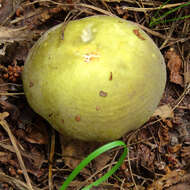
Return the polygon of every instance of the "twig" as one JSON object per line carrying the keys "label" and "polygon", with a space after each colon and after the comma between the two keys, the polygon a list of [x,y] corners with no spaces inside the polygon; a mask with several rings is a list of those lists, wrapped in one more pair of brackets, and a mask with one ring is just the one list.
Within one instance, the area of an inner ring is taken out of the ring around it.
{"label": "twig", "polygon": [[[11,185],[19,190],[29,190],[29,188],[27,184],[19,180],[14,177],[11,177],[2,172],[0,172],[0,182],[11,184]],[[41,189],[35,188],[35,190],[39,190]]]}
{"label": "twig", "polygon": [[187,87],[185,89],[181,96],[178,98],[176,102],[178,102],[176,104],[172,109],[173,112],[179,105],[183,100],[187,94],[190,94],[190,82]]}
{"label": "twig", "polygon": [[[125,2],[135,4],[139,3],[137,2],[139,1],[131,0],[103,0],[108,3],[111,2],[109,3],[113,2],[117,2],[120,3],[121,2]],[[154,4],[158,5],[161,3],[157,1],[152,2],[150,1],[143,1],[141,2],[145,5],[156,5]]]}
{"label": "twig", "polygon": [[55,2],[51,0],[36,0],[36,1],[29,3],[26,4],[27,6],[38,2],[50,2],[50,3],[62,6],[73,6],[78,7],[76,6],[80,7],[84,7],[87,8],[92,9],[106,15],[112,16],[116,16],[110,12],[94,6],[92,5],[90,5],[82,3],[74,3],[70,4],[62,3]]}
{"label": "twig", "polygon": [[[11,145],[0,142],[0,147],[1,147],[11,152],[15,153],[16,152],[14,148],[13,149],[13,145],[12,147]],[[22,156],[33,160],[33,159],[37,159],[37,156],[39,156],[33,153],[31,156],[31,154],[27,154],[29,153],[27,152],[20,151]]]}
{"label": "twig", "polygon": [[135,186],[135,189],[138,190],[138,188],[134,178],[131,165],[130,158],[130,146],[129,145],[132,138],[136,133],[138,130],[133,133],[132,134],[129,138],[127,142],[127,146],[129,151],[128,152],[127,156],[128,160],[129,171],[131,175],[132,180]]}
{"label": "twig", "polygon": [[20,95],[24,95],[24,93],[12,93],[4,92],[0,92],[0,95],[5,96],[13,96]]}
{"label": "twig", "polygon": [[110,12],[97,7],[91,5],[80,3],[81,4],[77,4],[74,6],[79,6],[92,9],[99,12],[109,16],[117,16],[115,15]]}
{"label": "twig", "polygon": [[7,112],[3,112],[5,113],[0,113],[0,124],[8,134],[11,142],[15,150],[15,152],[17,156],[18,160],[20,164],[20,166],[23,171],[24,176],[27,183],[28,187],[29,190],[33,190],[33,188],[31,184],[30,178],[29,177],[25,166],[20,152],[19,151],[18,146],[17,148],[17,143],[14,136],[11,131],[8,124],[5,119],[7,116],[8,118],[9,113]]}
{"label": "twig", "polygon": [[169,4],[165,5],[161,7],[160,6],[158,7],[145,8],[139,7],[140,8],[136,7],[132,7],[122,6],[121,8],[124,10],[132,11],[139,12],[144,12],[157,10],[162,9],[166,9],[179,6],[185,4],[185,2],[183,3]]}
{"label": "twig", "polygon": [[160,49],[163,49],[168,42],[172,35],[172,33],[173,33],[177,23],[175,22],[173,22],[170,28],[168,36],[165,40],[160,47]]}
{"label": "twig", "polygon": [[48,177],[49,181],[48,179],[49,186],[49,190],[53,190],[53,183],[52,176],[52,172],[53,164],[52,166],[54,154],[55,148],[55,132],[52,128],[51,144],[50,150],[49,163],[50,161],[49,168],[49,176]]}
{"label": "twig", "polygon": [[[97,171],[93,174],[92,174],[84,181],[78,184],[78,185],[77,189],[81,189],[82,186],[87,185],[90,180],[94,178],[92,177],[94,177],[99,173],[105,169],[110,167],[111,166],[115,164],[117,164],[117,162],[112,162],[104,166]],[[102,184],[103,186],[103,183]]]}
{"label": "twig", "polygon": [[0,40],[1,42],[5,42],[20,41],[26,39],[30,39],[28,38],[27,38],[29,33],[30,32],[26,30],[27,28],[26,26],[18,28],[12,28],[0,26]]}
{"label": "twig", "polygon": [[3,83],[1,84],[0,85],[1,86],[6,86],[10,85],[15,86],[22,86],[22,84],[10,83]]}
{"label": "twig", "polygon": [[[164,48],[169,47],[175,44],[181,42],[179,43],[183,43],[189,40],[190,40],[190,37],[186,37],[188,38],[178,38],[180,39],[177,38],[173,41],[172,41],[166,45],[165,46]],[[173,39],[172,38],[172,40],[173,40]]]}
{"label": "twig", "polygon": [[[167,37],[168,36],[163,35],[158,32],[152,30],[140,24],[136,23],[138,26],[147,32],[153,35],[163,39],[165,40]],[[175,38],[171,38],[173,37],[169,38],[169,40],[175,40]]]}

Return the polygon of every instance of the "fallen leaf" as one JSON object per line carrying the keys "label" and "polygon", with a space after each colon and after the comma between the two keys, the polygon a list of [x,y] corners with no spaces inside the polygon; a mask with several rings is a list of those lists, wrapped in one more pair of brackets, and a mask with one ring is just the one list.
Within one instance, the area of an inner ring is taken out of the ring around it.
{"label": "fallen leaf", "polygon": [[186,172],[183,170],[174,170],[172,171],[155,181],[151,184],[152,185],[148,187],[147,190],[163,190],[163,189],[171,187],[171,186],[176,184],[182,181],[184,176]]}
{"label": "fallen leaf", "polygon": [[125,12],[124,8],[123,10],[122,7],[117,5],[116,8],[116,10],[119,15],[123,15]]}
{"label": "fallen leaf", "polygon": [[[91,153],[93,145],[92,143],[87,143],[79,140],[67,139],[61,135],[60,134],[60,138],[62,149],[62,153],[63,159],[65,163],[65,165],[69,167],[69,168],[73,170],[74,169],[78,166],[81,161],[90,153]],[[90,171],[86,168],[85,167],[82,171],[82,173],[89,175],[91,174]]]}
{"label": "fallen leaf", "polygon": [[[4,83],[3,79],[0,78],[0,92],[7,92],[9,89],[7,85],[5,85],[5,81]],[[7,68],[1,68],[1,67],[3,67],[1,64],[0,66],[0,70],[1,69],[3,70]]]}
{"label": "fallen leaf", "polygon": [[168,127],[162,127],[158,129],[158,136],[160,140],[159,143],[159,151],[160,153],[164,153],[164,147],[163,149],[164,146],[169,144],[170,140],[169,130]]}
{"label": "fallen leaf", "polygon": [[166,166],[166,162],[160,161],[161,162],[155,161],[154,164],[158,170],[165,170]]}
{"label": "fallen leaf", "polygon": [[11,154],[7,152],[0,152],[0,163],[6,164],[9,160],[11,158]]}
{"label": "fallen leaf", "polygon": [[12,104],[7,101],[0,101],[0,105],[2,106],[3,110],[10,114],[11,118],[15,120],[17,120],[20,114],[20,112],[18,108],[18,107],[13,104]]}
{"label": "fallen leaf", "polygon": [[0,113],[0,121],[5,119],[5,118],[9,116],[9,113],[7,112],[2,112],[4,113]]}
{"label": "fallen leaf", "polygon": [[31,124],[30,127],[30,128],[27,132],[25,137],[23,138],[27,141],[31,143],[40,144],[48,144],[48,135],[47,128],[43,122],[44,121],[37,120],[36,122]]}
{"label": "fallen leaf", "polygon": [[31,37],[34,35],[28,35],[30,34],[28,30],[26,30],[26,27],[18,28],[11,28],[0,26],[0,37],[1,43],[10,42],[25,40],[31,40]]}
{"label": "fallen leaf", "polygon": [[15,11],[19,6],[23,0],[2,0],[4,1],[0,1],[1,5],[0,12],[0,24],[3,25],[5,21],[7,21],[15,12]]}
{"label": "fallen leaf", "polygon": [[85,156],[83,156],[84,152],[82,148],[81,148],[79,144],[77,145],[76,143],[72,142],[65,146],[64,147],[62,151],[63,158],[65,162],[66,166],[67,166],[71,169],[73,169],[78,166],[79,163],[83,160]]}
{"label": "fallen leaf", "polygon": [[100,170],[102,168],[110,161],[111,161],[112,158],[109,152],[106,152],[102,154],[95,158],[94,161],[95,162],[94,166],[96,169],[96,171]]}
{"label": "fallen leaf", "polygon": [[16,177],[17,174],[15,169],[13,167],[9,167],[8,169],[10,176]]}
{"label": "fallen leaf", "polygon": [[135,189],[141,190],[145,190],[145,187],[144,187],[140,185],[137,185],[133,187],[133,190],[137,190]]}
{"label": "fallen leaf", "polygon": [[46,124],[41,118],[36,116],[34,112],[29,108],[25,107],[21,107],[20,109],[24,110],[18,119],[18,121],[17,119],[19,129],[15,132],[17,136],[31,143],[40,144],[47,144],[48,142],[48,130]]}
{"label": "fallen leaf", "polygon": [[5,0],[1,3],[0,16],[0,23],[2,24],[5,20],[6,19],[8,18],[13,11],[13,0]]}
{"label": "fallen leaf", "polygon": [[138,155],[138,156],[140,159],[141,165],[146,167],[150,169],[154,168],[153,167],[153,163],[155,158],[155,155],[148,146],[141,143],[141,144],[138,145],[138,151],[137,149]]}
{"label": "fallen leaf", "polygon": [[165,59],[168,59],[167,67],[169,68],[170,72],[170,81],[176,84],[178,84],[182,86],[183,87],[184,85],[183,78],[180,73],[180,72],[182,65],[182,61],[181,59],[174,49],[175,48],[170,48],[166,53],[165,57],[167,58]]}
{"label": "fallen leaf", "polygon": [[177,152],[181,149],[182,145],[183,144],[178,144],[174,146],[168,146],[168,152],[172,153],[176,153]]}
{"label": "fallen leaf", "polygon": [[168,104],[164,104],[166,105],[159,106],[154,113],[153,116],[158,116],[164,120],[167,118],[174,118],[174,114],[172,109]]}
{"label": "fallen leaf", "polygon": [[190,84],[190,69],[184,72],[184,80],[186,85],[189,84]]}
{"label": "fallen leaf", "polygon": [[179,184],[178,184],[166,189],[167,190],[189,190],[190,189],[190,185],[183,183]]}
{"label": "fallen leaf", "polygon": [[167,125],[169,128],[173,128],[173,124],[171,120],[167,119],[164,120],[164,121]]}
{"label": "fallen leaf", "polygon": [[171,168],[181,168],[181,164],[179,160],[175,154],[165,154],[165,156],[167,159],[168,163],[168,167]]}
{"label": "fallen leaf", "polygon": [[190,159],[190,146],[185,147],[184,145],[183,148],[181,150],[181,155],[182,159],[184,156],[186,159]]}

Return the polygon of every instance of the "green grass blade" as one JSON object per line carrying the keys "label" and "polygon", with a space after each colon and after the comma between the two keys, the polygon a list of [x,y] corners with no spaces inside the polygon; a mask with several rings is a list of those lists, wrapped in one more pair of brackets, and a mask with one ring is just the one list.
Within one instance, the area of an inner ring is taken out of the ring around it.
{"label": "green grass blade", "polygon": [[[181,5],[177,7],[172,9],[165,13],[161,16],[157,18],[154,18],[153,16],[152,20],[149,25],[150,27],[159,23],[163,23],[167,21],[168,22],[173,21],[173,19],[164,20],[165,21],[159,21],[164,18],[168,15],[174,12],[183,7],[190,5],[190,2],[188,2],[186,3]],[[174,20],[180,20],[184,18],[185,17],[189,18],[189,15],[187,16],[176,18],[174,18]]]}
{"label": "green grass blade", "polygon": [[60,190],[66,190],[66,189],[70,183],[80,172],[83,168],[87,165],[95,158],[101,154],[113,148],[120,146],[122,146],[124,149],[123,153],[120,158],[116,165],[103,176],[99,179],[81,190],[88,190],[94,186],[97,186],[110,177],[121,165],[125,158],[127,154],[128,150],[125,143],[122,141],[114,141],[112,142],[107,144],[97,149],[86,157],[73,171],[66,180],[61,187]]}
{"label": "green grass blade", "polygon": [[185,19],[190,18],[190,15],[186,15],[186,16],[176,18],[170,19],[159,21],[155,23],[154,22],[154,26],[156,24],[162,23],[165,23],[173,21],[181,20]]}

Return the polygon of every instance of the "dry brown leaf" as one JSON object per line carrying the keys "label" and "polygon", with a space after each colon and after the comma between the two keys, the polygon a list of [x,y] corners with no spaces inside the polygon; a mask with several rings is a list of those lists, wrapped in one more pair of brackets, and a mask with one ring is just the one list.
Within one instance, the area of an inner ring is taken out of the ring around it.
{"label": "dry brown leaf", "polygon": [[39,152],[41,151],[37,150],[38,149],[34,147],[29,150],[31,151],[26,153],[29,155],[30,155],[30,159],[32,159],[33,163],[33,165],[32,166],[37,169],[40,169],[42,165],[45,161],[45,156],[44,152]]}
{"label": "dry brown leaf", "polygon": [[186,172],[183,170],[175,170],[173,171],[172,171],[165,175],[161,178],[153,182],[150,187],[146,188],[149,190],[163,190],[163,189],[171,187],[171,186],[176,184],[182,181],[184,176]]}
{"label": "dry brown leaf", "polygon": [[[6,83],[3,81],[4,80],[0,78],[0,92],[7,92],[9,89],[7,85],[3,85]],[[5,68],[1,68],[2,67],[4,66],[0,65],[0,69],[1,70],[2,69],[3,70]]]}
{"label": "dry brown leaf", "polygon": [[11,157],[11,154],[7,152],[0,152],[0,163],[3,163],[4,164],[8,162]]}
{"label": "dry brown leaf", "polygon": [[183,144],[178,144],[174,146],[168,146],[168,152],[172,153],[176,153],[177,152],[181,149],[182,145]]}
{"label": "dry brown leaf", "polygon": [[0,26],[0,39],[1,43],[10,42],[25,40],[29,40],[31,39],[30,36],[32,37],[32,35],[29,35],[29,31],[24,29],[26,29],[26,27],[18,28],[17,29],[11,28]]}
{"label": "dry brown leaf", "polygon": [[170,130],[166,127],[163,127],[159,128],[158,132],[158,136],[160,140],[159,143],[159,152],[163,153],[161,152],[163,152],[163,147],[168,144],[169,144],[170,138],[170,136],[168,132]]}
{"label": "dry brown leaf", "polygon": [[39,178],[46,175],[47,173],[46,174],[47,171],[43,169],[37,169],[34,167],[35,168],[27,169],[28,174],[29,173],[32,174],[38,178]]}
{"label": "dry brown leaf", "polygon": [[7,112],[2,112],[4,113],[0,113],[0,121],[5,119],[5,118],[9,116],[9,113]]}
{"label": "dry brown leaf", "polygon": [[[90,146],[93,144],[77,140],[65,140],[65,138],[61,135],[60,134],[60,139],[62,147],[62,155],[66,166],[68,166],[71,170],[75,169],[78,165],[90,152],[89,152],[92,147]],[[90,175],[90,171],[86,168],[85,168],[81,171],[84,173],[88,175]]]}
{"label": "dry brown leaf", "polygon": [[180,72],[182,65],[182,61],[181,59],[174,49],[175,48],[170,48],[166,53],[165,57],[167,58],[165,59],[168,59],[167,67],[169,68],[170,72],[170,81],[177,84],[181,85],[183,87],[184,85],[183,78],[180,73]]}
{"label": "dry brown leaf", "polygon": [[133,187],[133,190],[137,190],[135,189],[141,190],[145,190],[145,187],[144,187],[140,185],[137,185]]}
{"label": "dry brown leaf", "polygon": [[119,6],[116,6],[116,10],[119,15],[123,15],[125,12],[126,11]]}
{"label": "dry brown leaf", "polygon": [[0,1],[1,5],[0,12],[0,24],[2,24],[8,19],[15,13],[15,11],[19,5],[20,5],[23,0],[2,0],[4,1]]}
{"label": "dry brown leaf", "polygon": [[150,148],[147,146],[143,144],[139,144],[138,147],[138,151],[137,149],[138,155],[141,161],[141,165],[147,167],[149,167],[151,169],[153,166],[153,164],[155,157],[154,151],[153,153]]}
{"label": "dry brown leaf", "polygon": [[158,116],[164,120],[167,118],[174,118],[174,114],[172,109],[168,104],[164,104],[166,105],[159,106],[154,113],[153,116]]}
{"label": "dry brown leaf", "polygon": [[17,120],[20,114],[20,112],[18,108],[18,107],[13,104],[12,104],[7,101],[0,101],[0,105],[2,106],[4,112],[5,111],[8,113],[10,113],[11,118],[15,120]]}
{"label": "dry brown leaf", "polygon": [[33,189],[29,176],[27,172],[26,167],[24,163],[20,152],[18,148],[16,139],[13,134],[8,124],[4,118],[5,118],[10,114],[7,112],[3,112],[5,113],[0,113],[0,124],[4,129],[7,133],[14,148],[21,168],[23,170],[23,174],[27,183],[29,189],[32,190],[33,190]]}
{"label": "dry brown leaf", "polygon": [[169,128],[173,128],[173,124],[171,120],[169,119],[165,119],[164,121]]}
{"label": "dry brown leaf", "polygon": [[15,131],[16,135],[20,138],[24,139],[26,141],[37,144],[47,144],[48,142],[48,130],[46,124],[41,118],[36,116],[35,114],[30,108],[26,107],[21,107],[20,109],[24,110],[17,120],[19,129]]}
{"label": "dry brown leaf", "polygon": [[[16,189],[25,190],[29,190],[28,184],[27,184],[20,180],[14,177],[11,177],[2,172],[0,172],[0,182],[6,183],[5,182],[11,185]],[[40,188],[35,187],[34,190],[40,190]]]}
{"label": "dry brown leaf", "polygon": [[165,154],[166,159],[167,157],[168,165],[166,165],[170,168],[181,168],[182,165],[181,164],[179,160],[176,155],[177,154]]}
{"label": "dry brown leaf", "polygon": [[190,189],[190,185],[184,183],[180,183],[182,184],[179,184],[172,186],[171,187],[166,189],[167,190],[189,190]]}
{"label": "dry brown leaf", "polygon": [[73,169],[83,160],[84,156],[82,156],[82,153],[84,153],[80,146],[81,145],[76,145],[75,143],[72,143],[68,144],[68,145],[64,147],[63,154],[63,156],[65,163],[69,168]]}
{"label": "dry brown leaf", "polygon": [[0,17],[0,23],[2,24],[5,20],[6,19],[8,18],[13,11],[13,0],[3,0],[5,1],[1,2]]}
{"label": "dry brown leaf", "polygon": [[106,152],[100,155],[96,158],[94,159],[95,163],[94,167],[96,168],[96,171],[100,170],[102,168],[110,161],[111,161],[112,158],[109,152]]}
{"label": "dry brown leaf", "polygon": [[184,73],[184,78],[185,84],[189,84],[190,82],[190,69],[185,72]]}
{"label": "dry brown leaf", "polygon": [[181,157],[185,157],[186,159],[190,159],[190,146],[187,147],[183,146],[183,148],[181,150]]}
{"label": "dry brown leaf", "polygon": [[158,170],[163,170],[164,171],[166,167],[166,162],[162,161],[158,162],[159,161],[155,161],[154,164]]}
{"label": "dry brown leaf", "polygon": [[30,131],[29,129],[28,132],[27,132],[25,137],[23,138],[27,141],[31,143],[40,144],[48,144],[48,135],[47,128],[43,122],[39,120],[35,122],[37,123],[36,124],[32,124],[30,127]]}

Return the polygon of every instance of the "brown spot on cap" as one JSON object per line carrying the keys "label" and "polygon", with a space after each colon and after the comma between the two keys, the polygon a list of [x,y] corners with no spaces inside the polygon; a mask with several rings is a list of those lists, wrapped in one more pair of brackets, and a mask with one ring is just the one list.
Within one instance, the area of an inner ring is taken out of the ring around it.
{"label": "brown spot on cap", "polygon": [[105,97],[108,95],[107,92],[105,92],[101,90],[99,93],[100,96]]}
{"label": "brown spot on cap", "polygon": [[30,88],[34,86],[34,83],[32,82],[30,82],[29,85]]}
{"label": "brown spot on cap", "polygon": [[133,32],[139,39],[144,40],[146,39],[140,34],[139,29],[134,29]]}
{"label": "brown spot on cap", "polygon": [[76,121],[79,122],[81,120],[80,115],[77,115],[75,118]]}
{"label": "brown spot on cap", "polygon": [[100,106],[96,106],[96,111],[99,111],[100,110]]}
{"label": "brown spot on cap", "polygon": [[110,76],[109,80],[112,80],[113,78],[112,72],[110,72]]}
{"label": "brown spot on cap", "polygon": [[64,119],[62,119],[61,122],[64,123]]}

